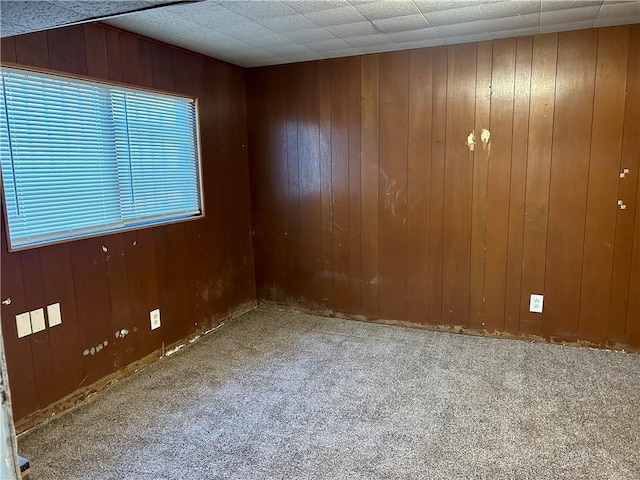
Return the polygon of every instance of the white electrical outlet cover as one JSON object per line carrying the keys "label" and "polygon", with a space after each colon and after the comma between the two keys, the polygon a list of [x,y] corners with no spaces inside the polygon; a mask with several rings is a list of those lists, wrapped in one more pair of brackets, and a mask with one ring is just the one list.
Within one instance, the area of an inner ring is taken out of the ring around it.
{"label": "white electrical outlet cover", "polygon": [[543,295],[535,294],[531,294],[530,299],[530,312],[538,313],[542,313],[543,309]]}
{"label": "white electrical outlet cover", "polygon": [[155,330],[161,326],[161,322],[160,311],[159,309],[156,309],[150,312],[150,316],[151,330]]}
{"label": "white electrical outlet cover", "polygon": [[17,334],[18,338],[21,338],[31,334],[32,333],[31,328],[30,316],[29,312],[16,315],[16,320]]}
{"label": "white electrical outlet cover", "polygon": [[49,327],[60,325],[62,322],[61,318],[60,305],[59,303],[55,303],[47,306],[47,314]]}
{"label": "white electrical outlet cover", "polygon": [[44,308],[41,308],[30,312],[31,327],[32,333],[36,333],[45,330],[46,327],[45,322]]}

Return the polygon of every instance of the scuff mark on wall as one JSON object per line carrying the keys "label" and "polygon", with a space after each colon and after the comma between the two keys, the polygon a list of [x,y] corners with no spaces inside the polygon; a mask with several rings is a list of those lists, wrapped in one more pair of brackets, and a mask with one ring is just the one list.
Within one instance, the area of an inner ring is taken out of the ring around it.
{"label": "scuff mark on wall", "polygon": [[394,178],[389,178],[384,171],[380,171],[383,177],[385,182],[384,191],[384,208],[391,211],[392,216],[395,217],[396,215],[396,206],[402,195],[404,190],[403,188],[399,188],[397,184],[397,180]]}
{"label": "scuff mark on wall", "polygon": [[83,356],[94,355],[99,352],[108,345],[108,341],[106,340],[96,346],[95,346],[88,348],[83,351]]}
{"label": "scuff mark on wall", "polygon": [[473,130],[468,136],[466,142],[468,147],[470,151],[474,151],[475,147],[475,134]]}
{"label": "scuff mark on wall", "polygon": [[130,331],[126,329],[122,329],[115,332],[115,337],[118,338],[124,338],[129,332]]}
{"label": "scuff mark on wall", "polygon": [[490,137],[491,135],[489,130],[487,129],[482,129],[481,134],[481,139],[483,147],[483,151],[490,147]]}

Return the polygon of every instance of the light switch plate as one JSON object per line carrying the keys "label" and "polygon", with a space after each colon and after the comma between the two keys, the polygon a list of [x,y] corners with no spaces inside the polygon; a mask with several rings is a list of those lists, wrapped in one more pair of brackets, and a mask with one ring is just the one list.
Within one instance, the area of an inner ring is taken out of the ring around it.
{"label": "light switch plate", "polygon": [[60,305],[59,303],[55,303],[47,306],[47,314],[49,327],[60,325],[62,322],[61,318]]}
{"label": "light switch plate", "polygon": [[17,334],[18,338],[21,338],[31,334],[32,333],[31,328],[30,316],[29,312],[16,315],[16,320]]}
{"label": "light switch plate", "polygon": [[30,312],[31,327],[32,333],[36,333],[45,330],[46,327],[45,322],[44,308],[40,308]]}
{"label": "light switch plate", "polygon": [[543,309],[543,295],[537,294],[531,294],[530,299],[530,312],[538,313],[542,313]]}
{"label": "light switch plate", "polygon": [[150,316],[151,330],[155,330],[161,326],[160,309],[156,309],[150,312]]}

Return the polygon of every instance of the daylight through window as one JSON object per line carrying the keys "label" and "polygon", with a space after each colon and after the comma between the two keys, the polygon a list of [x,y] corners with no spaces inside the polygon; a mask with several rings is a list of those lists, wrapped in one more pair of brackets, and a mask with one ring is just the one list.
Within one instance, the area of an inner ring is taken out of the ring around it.
{"label": "daylight through window", "polygon": [[10,244],[13,249],[189,218],[202,215],[202,205],[196,103],[194,99],[127,88],[10,68],[3,68],[0,98],[0,149],[5,208]]}

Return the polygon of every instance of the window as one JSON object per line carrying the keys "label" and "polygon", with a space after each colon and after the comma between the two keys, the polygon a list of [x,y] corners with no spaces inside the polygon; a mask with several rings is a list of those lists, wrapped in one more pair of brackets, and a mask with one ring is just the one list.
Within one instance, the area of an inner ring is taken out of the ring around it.
{"label": "window", "polygon": [[0,154],[6,216],[11,248],[15,249],[194,217],[202,215],[196,103],[194,99],[162,94],[10,68],[3,68],[0,98]]}

